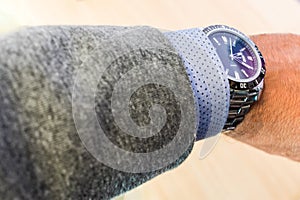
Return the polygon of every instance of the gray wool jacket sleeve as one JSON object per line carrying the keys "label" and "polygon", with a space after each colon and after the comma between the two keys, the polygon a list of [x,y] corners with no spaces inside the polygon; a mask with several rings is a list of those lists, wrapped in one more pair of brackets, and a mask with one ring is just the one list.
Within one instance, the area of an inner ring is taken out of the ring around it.
{"label": "gray wool jacket sleeve", "polygon": [[[168,165],[156,170],[137,173],[126,172],[110,166],[97,160],[83,143],[78,133],[78,129],[74,121],[74,109],[72,105],[72,95],[76,70],[83,67],[92,68],[100,62],[104,63],[109,60],[107,64],[113,70],[105,72],[97,87],[95,102],[95,112],[108,138],[116,145],[125,150],[140,153],[152,152],[162,147],[172,140],[178,128],[180,121],[180,116],[177,103],[167,89],[159,85],[149,83],[147,88],[132,95],[130,106],[132,121],[141,126],[149,124],[149,108],[153,102],[166,108],[166,124],[158,136],[140,140],[135,137],[121,134],[112,117],[112,111],[110,97],[114,82],[121,78],[123,74],[145,59],[154,71],[169,65],[188,82],[188,78],[178,56],[173,54],[174,50],[160,31],[149,27],[73,26],[46,26],[40,27],[25,28],[14,33],[0,37],[0,199],[109,199],[133,188],[162,173],[177,166],[184,161],[189,154],[193,146],[193,140],[188,140],[188,146],[180,156]],[[187,87],[184,92],[185,96],[192,96],[192,89]],[[193,131],[188,131],[180,140],[194,135]],[[139,74],[134,74],[135,79],[141,79]],[[134,49],[124,54],[124,49]],[[140,49],[142,45],[147,46],[146,50]],[[86,109],[84,104],[80,109]],[[85,81],[90,81],[88,76]],[[125,81],[125,86],[130,83]],[[83,132],[90,131],[86,128]]]}

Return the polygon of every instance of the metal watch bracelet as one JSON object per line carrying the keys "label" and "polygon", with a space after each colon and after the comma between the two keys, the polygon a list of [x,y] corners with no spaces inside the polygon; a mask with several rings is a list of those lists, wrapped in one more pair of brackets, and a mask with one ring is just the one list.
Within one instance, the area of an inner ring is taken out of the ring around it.
{"label": "metal watch bracelet", "polygon": [[252,104],[256,101],[257,101],[259,96],[260,92],[261,91],[253,89],[251,90],[235,90],[231,89],[230,92],[230,107],[228,117],[223,129],[223,131],[225,131],[234,130],[238,124],[242,122],[245,116],[249,111]]}

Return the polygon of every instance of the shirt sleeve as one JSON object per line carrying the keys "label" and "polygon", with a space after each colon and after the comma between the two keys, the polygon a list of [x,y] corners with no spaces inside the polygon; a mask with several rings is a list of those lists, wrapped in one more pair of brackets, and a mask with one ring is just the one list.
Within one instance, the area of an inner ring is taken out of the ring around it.
{"label": "shirt sleeve", "polygon": [[213,136],[221,132],[227,119],[229,109],[230,95],[229,83],[222,63],[215,49],[206,34],[199,28],[189,29],[164,33],[176,50],[182,59],[193,90],[195,101],[195,105],[198,109],[197,117],[198,121],[197,135],[196,138],[198,140]]}

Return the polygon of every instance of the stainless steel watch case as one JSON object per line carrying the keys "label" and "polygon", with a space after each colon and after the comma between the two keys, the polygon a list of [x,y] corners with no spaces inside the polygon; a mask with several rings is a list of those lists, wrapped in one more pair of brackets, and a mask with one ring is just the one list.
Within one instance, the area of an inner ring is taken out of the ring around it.
{"label": "stainless steel watch case", "polygon": [[263,84],[261,84],[263,81],[266,71],[264,58],[258,48],[250,38],[236,29],[223,25],[213,25],[207,27],[203,29],[203,32],[208,36],[213,33],[223,31],[232,33],[238,36],[246,42],[253,50],[256,55],[258,60],[258,64],[260,69],[258,74],[256,75],[255,79],[247,82],[239,82],[229,79],[230,88],[236,90],[251,90],[256,88],[261,90],[263,86]]}
{"label": "stainless steel watch case", "polygon": [[223,129],[223,131],[234,130],[239,123],[243,121],[244,117],[249,111],[252,104],[256,101],[258,101],[262,93],[264,84],[264,78],[266,71],[264,58],[258,48],[250,38],[236,29],[223,25],[215,25],[204,28],[203,31],[208,36],[213,33],[218,32],[229,32],[234,34],[238,36],[246,42],[253,50],[256,55],[258,63],[259,71],[252,80],[246,82],[240,81],[240,82],[232,80],[228,77],[230,88],[230,105],[228,117]]}

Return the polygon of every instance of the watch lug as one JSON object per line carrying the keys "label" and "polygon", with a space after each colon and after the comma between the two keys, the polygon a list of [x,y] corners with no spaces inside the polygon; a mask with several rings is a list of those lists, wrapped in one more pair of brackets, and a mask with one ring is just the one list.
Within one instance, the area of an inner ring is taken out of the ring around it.
{"label": "watch lug", "polygon": [[264,84],[264,80],[263,80],[258,84],[260,85],[258,85],[254,88],[257,92],[258,91],[257,101],[260,99],[263,91]]}

